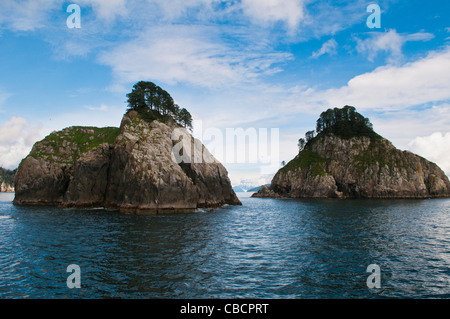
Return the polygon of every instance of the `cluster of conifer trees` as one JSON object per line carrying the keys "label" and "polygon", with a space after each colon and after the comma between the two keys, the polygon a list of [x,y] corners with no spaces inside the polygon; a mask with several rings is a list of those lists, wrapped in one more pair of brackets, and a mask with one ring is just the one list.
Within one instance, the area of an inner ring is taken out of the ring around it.
{"label": "cluster of conifer trees", "polygon": [[180,108],[174,101],[170,94],[152,82],[140,81],[134,85],[131,93],[127,94],[129,110],[135,110],[144,117],[142,118],[149,120],[162,119],[170,116],[179,124],[185,127],[192,129],[192,115],[184,108]]}
{"label": "cluster of conifer trees", "polygon": [[350,138],[356,136],[366,136],[373,137],[377,135],[373,130],[373,126],[369,119],[356,112],[355,107],[346,105],[342,108],[329,109],[321,114],[316,123],[316,130],[306,132],[305,138],[299,138],[298,145],[300,152],[304,149],[308,142],[315,138],[316,134],[318,135],[322,133],[326,134],[330,133],[343,138]]}

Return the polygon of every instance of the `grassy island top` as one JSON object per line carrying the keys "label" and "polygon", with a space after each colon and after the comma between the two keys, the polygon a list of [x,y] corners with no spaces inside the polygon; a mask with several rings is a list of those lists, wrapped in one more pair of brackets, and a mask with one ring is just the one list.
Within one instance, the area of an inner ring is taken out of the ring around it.
{"label": "grassy island top", "polygon": [[92,127],[74,126],[52,133],[39,142],[36,143],[29,155],[36,158],[44,158],[50,161],[64,163],[73,163],[79,158],[81,154],[85,153],[94,148],[104,143],[113,144],[119,133],[119,128],[113,127],[106,127],[102,128]]}

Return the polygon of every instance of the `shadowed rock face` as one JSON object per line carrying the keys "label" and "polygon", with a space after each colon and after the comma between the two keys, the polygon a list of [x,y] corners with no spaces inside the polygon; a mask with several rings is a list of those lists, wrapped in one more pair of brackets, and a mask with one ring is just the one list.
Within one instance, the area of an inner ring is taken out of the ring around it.
{"label": "shadowed rock face", "polygon": [[[184,129],[172,124],[167,125],[157,121],[150,123],[143,120],[134,112],[129,112],[124,118],[113,142],[99,144],[89,149],[89,142],[94,140],[82,134],[96,135],[95,129],[85,129],[77,134],[78,140],[88,141],[81,146],[70,142],[71,131],[64,133],[58,132],[61,136],[57,146],[45,140],[37,143],[28,157],[23,160],[19,167],[16,177],[16,194],[13,204],[22,205],[54,205],[68,207],[96,207],[101,206],[128,212],[146,212],[151,213],[192,211],[200,207],[218,207],[225,204],[242,205],[232,189],[225,167],[213,158],[200,141],[196,140]],[[191,156],[196,156],[197,162],[178,164],[173,153],[174,146],[183,154],[187,154],[190,146]],[[88,149],[80,153],[79,148]]]}
{"label": "shadowed rock face", "polygon": [[270,187],[254,194],[253,197],[272,197],[313,198],[417,198],[450,197],[450,183],[448,178],[437,165],[421,157],[406,151],[397,150],[388,140],[382,138],[374,139],[367,137],[354,137],[350,139],[339,138],[332,134],[322,136],[318,136],[311,147],[302,151],[289,163],[277,172],[272,181]]}

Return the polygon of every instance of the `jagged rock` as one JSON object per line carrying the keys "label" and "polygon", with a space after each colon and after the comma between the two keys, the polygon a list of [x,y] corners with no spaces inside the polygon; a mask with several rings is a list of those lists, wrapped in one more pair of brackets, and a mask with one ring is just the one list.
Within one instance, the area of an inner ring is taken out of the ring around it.
{"label": "jagged rock", "polygon": [[15,178],[16,186],[15,204],[42,205],[54,205],[62,202],[64,195],[69,183],[72,169],[70,165],[41,158],[37,158],[29,156],[21,162]]}
{"label": "jagged rock", "polygon": [[[387,140],[383,138],[372,138],[363,136],[346,139],[330,134],[317,137],[312,146],[302,151],[289,163],[277,172],[272,181],[269,190],[273,194],[284,197],[301,198],[417,198],[450,197],[450,183],[448,178],[442,170],[435,164],[411,152],[398,150]],[[269,197],[266,190],[261,190],[253,197]]]}
{"label": "jagged rock", "polygon": [[[86,139],[81,135],[81,140],[85,141],[82,148],[88,150],[81,153],[80,147],[74,147],[77,143],[68,142],[63,148],[62,142],[71,138],[71,129],[64,129],[59,145],[63,149],[56,152],[56,159],[49,158],[50,150],[55,147],[53,140],[60,141],[55,137],[36,143],[30,155],[21,162],[16,177],[16,196],[13,204],[22,205],[54,205],[72,207],[86,207],[101,206],[128,212],[147,212],[151,213],[192,211],[200,207],[218,207],[225,204],[242,205],[231,187],[226,169],[212,157],[200,141],[194,139],[185,129],[178,126],[173,122],[166,124],[156,121],[149,123],[141,119],[135,111],[125,115],[113,141],[89,147],[100,138],[111,139],[111,133],[99,132],[92,128],[78,130],[78,139],[81,134],[87,134]],[[174,147],[186,152],[188,145],[192,145],[192,156],[200,156],[207,160],[200,163],[177,163],[173,151]],[[88,137],[95,135],[96,139],[92,140]]]}
{"label": "jagged rock", "polygon": [[274,190],[269,189],[269,187],[265,185],[262,185],[258,192],[252,195],[252,197],[269,198],[281,198],[281,196],[273,191]]}

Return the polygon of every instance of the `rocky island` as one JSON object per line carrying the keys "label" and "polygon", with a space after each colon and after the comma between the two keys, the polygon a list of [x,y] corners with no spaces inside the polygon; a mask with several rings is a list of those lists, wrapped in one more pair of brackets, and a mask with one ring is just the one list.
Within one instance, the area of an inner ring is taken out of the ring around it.
{"label": "rocky island", "polygon": [[[128,96],[129,109],[122,119],[120,128],[70,127],[58,132],[54,132],[34,145],[29,155],[20,163],[15,180],[16,191],[14,205],[47,205],[65,207],[101,207],[134,213],[191,212],[198,208],[219,207],[225,204],[242,205],[233,190],[225,167],[213,157],[200,141],[194,139],[186,128],[191,125],[190,113],[178,107],[167,92],[150,82],[138,82]],[[179,161],[180,153],[185,160],[189,152],[188,160]]]}
{"label": "rocky island", "polygon": [[316,132],[310,131],[306,133],[306,139],[299,139],[299,154],[276,173],[271,182],[270,186],[263,186],[253,197],[288,198],[425,198],[450,197],[450,183],[448,178],[442,170],[435,164],[419,156],[407,151],[402,151],[394,147],[392,143],[374,132],[370,121],[357,112],[354,107],[346,106],[342,108],[330,109],[322,113],[317,122]]}

